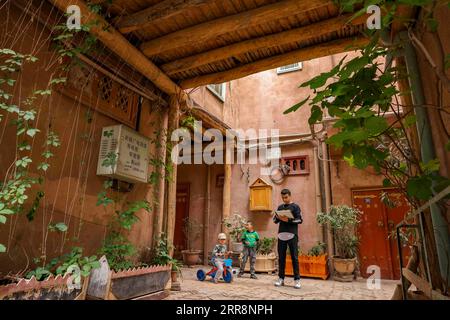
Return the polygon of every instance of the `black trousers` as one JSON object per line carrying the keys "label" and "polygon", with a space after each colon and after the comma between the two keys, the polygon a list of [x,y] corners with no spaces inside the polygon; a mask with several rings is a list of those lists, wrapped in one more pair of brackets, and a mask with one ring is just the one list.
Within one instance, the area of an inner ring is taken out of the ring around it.
{"label": "black trousers", "polygon": [[299,281],[300,277],[299,269],[298,252],[298,236],[293,236],[295,237],[287,241],[283,241],[278,239],[278,245],[279,267],[279,278],[284,279],[285,277],[286,253],[288,246],[290,251],[292,263],[293,263],[294,279]]}

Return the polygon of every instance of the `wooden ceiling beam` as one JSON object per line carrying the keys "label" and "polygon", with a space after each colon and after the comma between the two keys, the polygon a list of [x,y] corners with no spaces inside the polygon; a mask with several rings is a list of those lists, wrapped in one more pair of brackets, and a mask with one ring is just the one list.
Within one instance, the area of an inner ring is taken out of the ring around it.
{"label": "wooden ceiling beam", "polygon": [[91,24],[90,31],[96,37],[107,47],[136,70],[138,71],[153,83],[161,90],[167,94],[179,97],[181,101],[189,101],[187,94],[135,47],[120,33],[113,27],[101,16],[91,11],[83,0],[48,0],[61,11],[66,12],[66,8],[71,5],[76,5],[80,7],[82,24]]}
{"label": "wooden ceiling beam", "polygon": [[326,6],[335,6],[334,1],[322,0],[285,0],[236,14],[216,19],[174,32],[158,38],[145,42],[141,46],[142,52],[148,56],[153,56],[166,51],[171,50],[195,43],[203,42],[217,37],[227,33],[252,27],[305,12],[311,10]]}
{"label": "wooden ceiling beam", "polygon": [[210,3],[214,1],[208,0],[165,0],[143,10],[130,15],[117,17],[114,21],[114,23],[119,32],[123,33],[127,33],[144,28],[155,23],[159,20],[171,17],[182,12],[182,11],[193,8]]}
{"label": "wooden ceiling beam", "polygon": [[313,38],[325,35],[349,25],[355,26],[365,23],[367,16],[363,15],[349,22],[352,15],[345,15],[315,23],[305,26],[271,35],[261,37],[244,41],[205,52],[170,62],[159,67],[169,76],[181,72],[190,70],[235,56],[261,49],[274,47],[296,42],[304,41]]}
{"label": "wooden ceiling beam", "polygon": [[364,37],[350,39],[346,38],[332,41],[307,47],[287,53],[264,59],[238,67],[226,71],[200,76],[194,78],[181,81],[180,86],[184,89],[192,88],[209,84],[223,83],[260,72],[295,63],[300,62],[353,50],[365,45],[369,42],[369,39]]}

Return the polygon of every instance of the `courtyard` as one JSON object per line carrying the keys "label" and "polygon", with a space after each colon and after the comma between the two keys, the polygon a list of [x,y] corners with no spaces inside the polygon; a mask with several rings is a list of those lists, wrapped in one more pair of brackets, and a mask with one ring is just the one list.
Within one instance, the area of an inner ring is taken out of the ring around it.
{"label": "courtyard", "polygon": [[250,279],[248,272],[241,278],[235,277],[234,281],[230,284],[222,282],[215,284],[207,279],[201,282],[196,279],[196,273],[198,269],[210,270],[208,266],[197,266],[190,268],[182,268],[181,287],[181,291],[171,291],[169,296],[164,300],[390,300],[393,292],[398,281],[392,280],[381,280],[381,289],[369,290],[366,284],[366,279],[358,279],[352,282],[339,282],[328,279],[326,280],[307,278],[302,278],[302,289],[293,289],[294,281],[292,277],[286,277],[284,287],[276,287],[272,284],[277,280],[277,274],[258,274],[258,280]]}

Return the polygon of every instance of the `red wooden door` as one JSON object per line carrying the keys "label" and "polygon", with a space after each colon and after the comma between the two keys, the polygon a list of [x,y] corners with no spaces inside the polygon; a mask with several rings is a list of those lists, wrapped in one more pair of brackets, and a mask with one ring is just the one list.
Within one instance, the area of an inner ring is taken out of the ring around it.
{"label": "red wooden door", "polygon": [[[410,207],[407,202],[405,197],[397,189],[385,190],[388,195],[389,199],[393,206],[386,206],[386,209],[388,221],[388,230],[390,234],[395,234],[395,226],[401,222],[409,211]],[[400,279],[400,270],[399,257],[397,245],[397,241],[395,237],[391,237],[389,242],[390,246],[392,263],[394,279]],[[408,260],[410,253],[409,247],[402,247],[403,262],[405,265]]]}
{"label": "red wooden door", "polygon": [[189,216],[189,184],[177,184],[176,205],[176,215],[174,235],[175,256],[180,256],[182,250],[186,249],[186,237],[183,230],[184,220],[186,218]]}
{"label": "red wooden door", "polygon": [[358,191],[353,191],[353,206],[362,211],[361,222],[358,231],[360,237],[359,256],[361,276],[368,277],[367,268],[372,265],[379,266],[382,279],[392,279],[393,275],[392,270],[392,265],[390,257],[390,249],[388,237],[387,220],[385,208],[380,198],[380,190],[362,190]]}
{"label": "red wooden door", "polygon": [[[361,223],[358,230],[360,237],[359,255],[361,275],[367,277],[367,267],[371,265],[380,266],[381,279],[400,279],[400,274],[399,259],[396,239],[393,235],[396,226],[404,217],[409,211],[409,206],[404,196],[396,189],[363,190],[353,191],[353,205],[362,211]],[[390,201],[391,206],[386,205],[381,199],[382,192],[386,192]],[[402,249],[404,261],[407,261],[410,253],[409,248]]]}

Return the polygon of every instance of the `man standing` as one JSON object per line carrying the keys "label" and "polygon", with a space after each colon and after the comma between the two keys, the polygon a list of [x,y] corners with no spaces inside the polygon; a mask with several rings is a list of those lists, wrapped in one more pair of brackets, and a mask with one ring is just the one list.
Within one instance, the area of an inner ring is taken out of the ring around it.
{"label": "man standing", "polygon": [[294,218],[286,218],[288,217],[274,215],[273,219],[274,223],[279,224],[278,237],[279,274],[279,279],[275,282],[275,286],[284,286],[286,255],[287,248],[289,247],[293,265],[295,283],[294,288],[299,289],[301,288],[300,279],[298,257],[298,225],[303,222],[300,207],[291,201],[291,192],[287,189],[283,189],[281,192],[283,203],[279,206],[277,210],[290,210]]}

